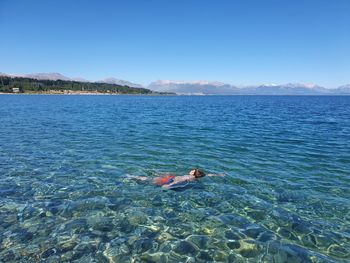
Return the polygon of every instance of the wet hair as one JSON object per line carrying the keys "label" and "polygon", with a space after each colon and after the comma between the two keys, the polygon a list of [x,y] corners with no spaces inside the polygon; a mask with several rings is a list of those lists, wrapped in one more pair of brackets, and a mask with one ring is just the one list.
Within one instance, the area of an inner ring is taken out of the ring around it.
{"label": "wet hair", "polygon": [[204,177],[205,175],[205,174],[202,170],[198,169],[194,169],[190,171],[194,171],[193,176],[196,178]]}

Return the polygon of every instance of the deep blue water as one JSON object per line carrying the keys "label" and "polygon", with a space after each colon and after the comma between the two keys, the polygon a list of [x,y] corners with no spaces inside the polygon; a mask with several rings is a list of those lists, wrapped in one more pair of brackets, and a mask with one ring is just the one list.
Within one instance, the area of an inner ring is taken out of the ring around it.
{"label": "deep blue water", "polygon": [[[332,262],[350,262],[350,97],[241,96],[102,96],[0,95],[0,262],[69,262]],[[184,175],[193,167],[198,167],[209,173],[224,173],[226,177],[205,177],[178,191],[168,190],[149,184],[130,179],[128,175],[139,175],[151,177],[168,172]]]}

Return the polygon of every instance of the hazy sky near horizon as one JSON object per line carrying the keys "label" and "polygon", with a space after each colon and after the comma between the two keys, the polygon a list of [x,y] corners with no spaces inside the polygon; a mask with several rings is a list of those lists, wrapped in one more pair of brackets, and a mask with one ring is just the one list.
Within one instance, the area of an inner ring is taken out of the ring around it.
{"label": "hazy sky near horizon", "polygon": [[287,83],[291,82],[314,83],[332,88],[350,83],[350,1],[346,0],[239,0],[235,1],[225,0],[132,0],[118,1],[78,0],[74,1],[64,0],[57,1],[37,0],[29,1],[21,0],[0,0],[0,30],[1,34],[0,49],[0,72],[13,73],[58,72],[70,77],[81,77],[91,80],[96,80],[111,76],[146,85],[152,81],[160,79],[183,80],[215,80],[238,85],[249,85],[265,83]]}

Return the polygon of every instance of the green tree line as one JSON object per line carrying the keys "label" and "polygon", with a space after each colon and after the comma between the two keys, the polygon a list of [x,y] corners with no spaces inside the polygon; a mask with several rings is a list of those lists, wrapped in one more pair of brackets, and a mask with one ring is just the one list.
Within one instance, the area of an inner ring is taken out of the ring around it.
{"label": "green tree line", "polygon": [[20,93],[43,93],[51,91],[59,91],[57,92],[71,91],[80,92],[78,91],[87,92],[111,93],[124,94],[147,94],[156,93],[148,89],[142,88],[137,88],[112,84],[101,83],[81,82],[76,81],[56,80],[40,80],[28,78],[0,76],[0,92],[11,93],[13,92],[13,88],[18,88]]}

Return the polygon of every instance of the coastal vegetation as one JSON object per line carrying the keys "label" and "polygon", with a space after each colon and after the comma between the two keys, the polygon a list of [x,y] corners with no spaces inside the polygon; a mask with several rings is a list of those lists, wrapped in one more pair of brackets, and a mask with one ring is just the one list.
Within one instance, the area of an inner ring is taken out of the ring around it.
{"label": "coastal vegetation", "polygon": [[166,94],[164,93],[154,92],[148,89],[117,85],[117,84],[98,83],[92,82],[84,82],[64,80],[39,80],[30,78],[16,77],[0,76],[0,93],[37,93],[42,94],[51,93],[56,94],[79,93],[99,93],[122,94]]}

